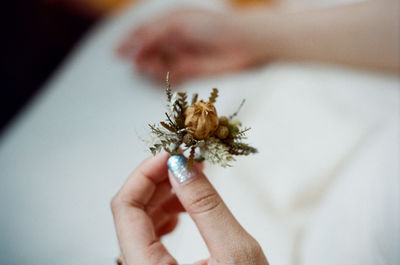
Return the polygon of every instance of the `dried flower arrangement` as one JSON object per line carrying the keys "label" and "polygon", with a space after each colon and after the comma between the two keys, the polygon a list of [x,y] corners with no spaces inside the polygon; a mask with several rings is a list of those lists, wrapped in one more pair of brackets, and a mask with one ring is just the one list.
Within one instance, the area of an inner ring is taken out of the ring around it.
{"label": "dried flower arrangement", "polygon": [[[154,140],[150,150],[154,155],[163,149],[172,154],[184,151],[190,150],[187,166],[190,169],[195,161],[199,162],[204,160],[208,160],[212,163],[221,165],[223,167],[231,166],[230,162],[235,161],[234,156],[256,153],[257,149],[241,141],[246,138],[245,134],[250,128],[240,129],[242,123],[235,118],[245,101],[243,100],[237,111],[228,117],[224,116],[218,116],[214,104],[218,95],[218,90],[213,88],[208,101],[198,100],[198,93],[193,94],[191,101],[191,105],[188,105],[187,96],[186,92],[172,92],[170,88],[169,77],[169,72],[166,79],[166,93],[168,100],[168,112],[165,113],[167,120],[159,122],[160,126],[149,124]],[[183,145],[181,151],[178,148]]]}

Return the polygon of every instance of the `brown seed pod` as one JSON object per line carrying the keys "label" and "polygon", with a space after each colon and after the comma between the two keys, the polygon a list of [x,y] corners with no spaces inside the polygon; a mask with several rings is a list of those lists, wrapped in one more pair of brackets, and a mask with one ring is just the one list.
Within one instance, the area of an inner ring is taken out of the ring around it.
{"label": "brown seed pod", "polygon": [[193,135],[189,133],[188,133],[184,135],[183,140],[183,144],[184,142],[186,146],[190,146],[194,144],[195,142]]}
{"label": "brown seed pod", "polygon": [[219,125],[222,125],[227,126],[229,123],[229,119],[225,116],[220,116],[219,119]]}
{"label": "brown seed pod", "polygon": [[185,111],[185,127],[189,127],[192,131],[195,138],[200,140],[206,138],[214,133],[218,127],[219,123],[217,113],[215,108],[213,104],[208,102],[204,102],[202,99],[194,104],[188,107]]}
{"label": "brown seed pod", "polygon": [[224,126],[222,126],[220,125],[216,131],[215,134],[218,138],[224,140],[222,139],[226,139],[229,135],[229,131],[228,127]]}

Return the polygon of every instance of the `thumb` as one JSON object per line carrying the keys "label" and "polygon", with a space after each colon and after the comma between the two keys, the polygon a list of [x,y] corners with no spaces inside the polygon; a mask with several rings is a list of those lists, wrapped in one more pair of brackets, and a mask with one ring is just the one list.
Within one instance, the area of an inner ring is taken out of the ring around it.
{"label": "thumb", "polygon": [[169,169],[169,178],[178,198],[197,226],[209,250],[212,257],[222,260],[227,260],[233,256],[231,255],[244,247],[245,248],[255,241],[241,226],[229,210],[217,192],[199,168],[195,166],[192,171],[187,170],[186,166],[187,160],[183,155],[171,155],[167,162]]}

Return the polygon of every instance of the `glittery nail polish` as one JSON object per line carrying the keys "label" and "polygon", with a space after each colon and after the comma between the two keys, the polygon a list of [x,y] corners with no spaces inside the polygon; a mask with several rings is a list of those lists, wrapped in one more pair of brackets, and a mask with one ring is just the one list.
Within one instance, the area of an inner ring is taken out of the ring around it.
{"label": "glittery nail polish", "polygon": [[167,162],[168,167],[171,172],[175,177],[180,184],[186,183],[193,179],[197,176],[197,172],[195,168],[194,169],[190,171],[186,168],[187,160],[183,155],[171,155]]}

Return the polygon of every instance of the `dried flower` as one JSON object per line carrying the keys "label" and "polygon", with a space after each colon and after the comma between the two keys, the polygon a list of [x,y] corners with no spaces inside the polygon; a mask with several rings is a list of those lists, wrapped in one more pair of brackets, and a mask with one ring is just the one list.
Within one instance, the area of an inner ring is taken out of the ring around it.
{"label": "dried flower", "polygon": [[235,161],[234,156],[243,155],[247,155],[258,152],[255,148],[243,142],[246,138],[245,134],[250,128],[241,129],[241,122],[236,117],[244,103],[244,99],[241,103],[238,109],[229,117],[224,116],[218,117],[214,104],[218,96],[218,89],[213,88],[207,103],[203,100],[197,101],[198,96],[196,93],[192,95],[191,101],[191,105],[189,106],[186,92],[171,92],[168,73],[167,78],[166,94],[168,101],[168,109],[165,120],[156,125],[149,125],[153,139],[150,150],[154,155],[163,149],[170,153],[174,153],[181,152],[179,148],[182,144],[186,144],[186,150],[190,150],[187,165],[190,169],[193,165],[194,161],[200,161],[207,160],[225,167],[230,166],[230,162]]}
{"label": "dried flower", "polygon": [[213,104],[208,102],[204,102],[203,99],[188,107],[185,111],[185,126],[191,128],[193,136],[197,139],[204,139],[208,137],[213,134],[218,127],[218,118],[216,110]]}

